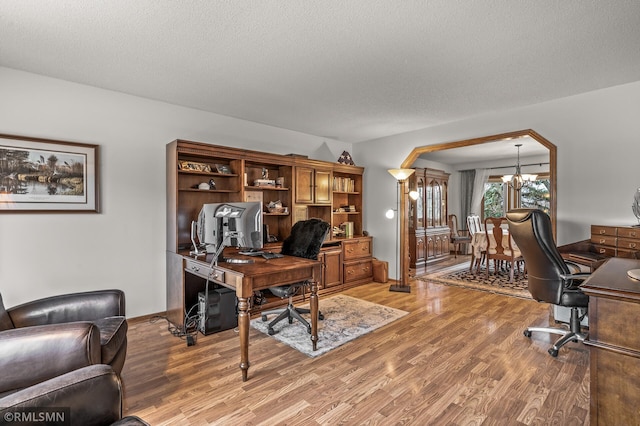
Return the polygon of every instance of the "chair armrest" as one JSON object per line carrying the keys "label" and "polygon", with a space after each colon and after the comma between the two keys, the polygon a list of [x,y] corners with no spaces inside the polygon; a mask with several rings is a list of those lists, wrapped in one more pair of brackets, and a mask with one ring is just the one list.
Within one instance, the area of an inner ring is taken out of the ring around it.
{"label": "chair armrest", "polygon": [[4,397],[0,398],[0,419],[7,419],[8,413],[28,413],[29,409],[42,408],[69,409],[69,418],[65,418],[65,424],[82,425],[97,425],[110,424],[119,420],[122,415],[122,392],[120,379],[110,366],[99,364],[78,369],[35,385]]}
{"label": "chair armrest", "polygon": [[[561,274],[560,276],[565,282],[566,283],[570,283],[575,280],[575,281],[579,281],[581,282],[587,279],[591,274],[592,273],[586,272],[581,272],[583,273],[565,274]],[[566,287],[571,289],[579,287],[579,283],[578,285],[567,285]]]}
{"label": "chair armrest", "polygon": [[88,322],[73,322],[75,323],[55,324],[7,330],[0,333],[0,394],[25,388],[76,369],[101,362],[100,330],[93,324]]}
{"label": "chair armrest", "polygon": [[125,296],[121,290],[101,290],[97,291],[69,294],[49,297],[25,303],[7,310],[16,328],[47,324],[77,321],[89,321],[112,316],[125,316]]}

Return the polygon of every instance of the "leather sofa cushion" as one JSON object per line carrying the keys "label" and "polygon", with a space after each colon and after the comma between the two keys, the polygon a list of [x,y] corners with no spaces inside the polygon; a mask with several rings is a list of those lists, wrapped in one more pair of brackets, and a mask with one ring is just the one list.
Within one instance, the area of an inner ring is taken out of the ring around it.
{"label": "leather sofa cushion", "polygon": [[102,350],[102,362],[109,365],[111,362],[126,342],[128,327],[125,316],[114,316],[91,321],[97,326],[100,331],[100,339]]}
{"label": "leather sofa cushion", "polygon": [[9,329],[13,329],[14,327],[13,323],[4,306],[2,298],[2,296],[0,293],[0,331],[9,330]]}

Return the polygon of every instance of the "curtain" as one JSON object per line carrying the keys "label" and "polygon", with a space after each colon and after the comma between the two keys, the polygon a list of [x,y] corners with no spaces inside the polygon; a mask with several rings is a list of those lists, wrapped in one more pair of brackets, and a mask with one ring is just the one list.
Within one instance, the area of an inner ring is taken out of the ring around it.
{"label": "curtain", "polygon": [[471,213],[482,217],[482,201],[484,194],[484,188],[485,184],[488,180],[490,173],[490,169],[476,169],[473,187],[473,193],[471,207]]}
{"label": "curtain", "polygon": [[465,230],[467,229],[467,223],[466,219],[471,213],[471,209],[474,186],[474,182],[476,171],[474,170],[464,170],[460,172],[460,210],[460,229]]}

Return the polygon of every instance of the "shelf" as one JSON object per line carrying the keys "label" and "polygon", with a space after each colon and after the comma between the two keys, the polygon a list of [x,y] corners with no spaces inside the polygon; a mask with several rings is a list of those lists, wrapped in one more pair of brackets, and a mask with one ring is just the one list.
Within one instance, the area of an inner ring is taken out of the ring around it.
{"label": "shelf", "polygon": [[289,216],[290,213],[289,212],[283,213],[275,213],[263,212],[263,215],[266,216]]}
{"label": "shelf", "polygon": [[245,190],[259,190],[278,191],[287,191],[290,189],[288,188],[275,187],[265,186],[245,186]]}
{"label": "shelf", "polygon": [[356,195],[360,195],[360,192],[346,191],[340,191],[332,190],[333,194],[339,194]]}
{"label": "shelf", "polygon": [[350,215],[357,215],[361,213],[362,212],[338,212],[334,211],[331,213],[335,214]]}
{"label": "shelf", "polygon": [[239,174],[231,173],[206,172],[193,171],[178,169],[178,173],[180,174],[191,175],[219,177],[237,177],[238,175]]}
{"label": "shelf", "polygon": [[179,189],[180,192],[198,192],[219,193],[235,193],[239,191],[233,190],[225,190],[217,189],[211,190],[192,188],[187,188],[185,189]]}

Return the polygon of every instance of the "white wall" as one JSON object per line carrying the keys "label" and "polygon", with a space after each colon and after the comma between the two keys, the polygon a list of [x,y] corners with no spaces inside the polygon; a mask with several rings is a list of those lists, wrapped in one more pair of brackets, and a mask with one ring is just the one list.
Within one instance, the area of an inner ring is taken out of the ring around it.
{"label": "white wall", "polygon": [[533,129],[558,147],[557,158],[558,243],[563,244],[588,238],[591,224],[638,224],[630,208],[633,195],[640,183],[640,81],[628,84],[517,109],[485,115],[469,119],[354,145],[353,157],[368,168],[365,177],[365,206],[364,227],[375,236],[374,255],[389,262],[390,275],[395,274],[395,231],[382,214],[395,197],[395,181],[385,170],[398,167],[415,147],[480,137],[526,129]]}
{"label": "white wall", "polygon": [[100,146],[100,169],[101,212],[97,214],[42,214],[0,213],[0,289],[6,306],[12,306],[37,297],[76,291],[116,287],[125,290],[127,298],[127,316],[132,317],[165,311],[165,145],[178,138],[283,154],[296,153],[327,161],[336,161],[343,150],[352,151],[352,145],[295,132],[49,78],[0,67],[0,133],[95,144]]}

